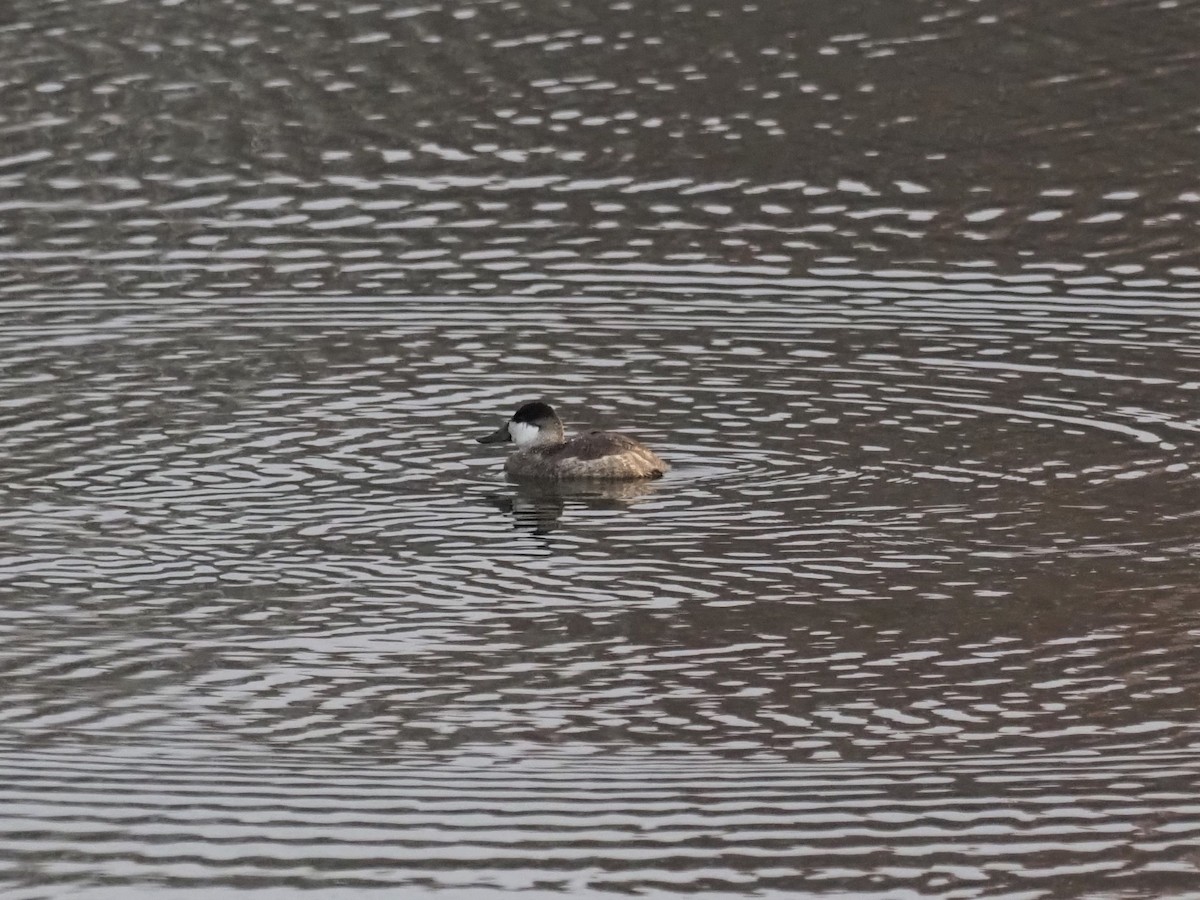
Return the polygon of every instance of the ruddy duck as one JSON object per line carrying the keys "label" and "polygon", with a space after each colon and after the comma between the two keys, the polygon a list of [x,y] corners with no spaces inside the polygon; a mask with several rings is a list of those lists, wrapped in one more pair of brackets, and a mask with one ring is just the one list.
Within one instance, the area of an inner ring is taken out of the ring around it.
{"label": "ruddy duck", "polygon": [[618,433],[594,431],[565,439],[563,424],[552,408],[544,402],[535,401],[524,404],[494,434],[476,439],[481,443],[515,442],[517,449],[506,459],[505,470],[513,479],[530,481],[541,480],[598,479],[615,480],[660,478],[670,467],[652,451],[636,440]]}

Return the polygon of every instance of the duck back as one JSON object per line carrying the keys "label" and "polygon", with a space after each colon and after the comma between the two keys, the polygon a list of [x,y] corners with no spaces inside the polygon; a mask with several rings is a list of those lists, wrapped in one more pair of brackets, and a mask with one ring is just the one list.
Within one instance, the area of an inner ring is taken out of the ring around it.
{"label": "duck back", "polygon": [[514,452],[507,460],[505,469],[513,478],[548,479],[640,479],[661,477],[670,467],[651,450],[636,440],[619,433],[594,431],[576,436],[562,443],[546,446],[536,446]]}

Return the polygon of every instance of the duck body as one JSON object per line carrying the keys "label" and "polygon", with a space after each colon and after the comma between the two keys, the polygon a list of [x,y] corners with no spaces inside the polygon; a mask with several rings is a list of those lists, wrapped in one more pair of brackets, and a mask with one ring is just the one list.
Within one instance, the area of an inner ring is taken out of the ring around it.
{"label": "duck body", "polygon": [[658,455],[634,438],[615,432],[594,431],[566,438],[561,421],[550,406],[539,401],[524,404],[495,434],[477,439],[482,443],[514,442],[517,449],[506,459],[505,470],[510,477],[518,481],[625,480],[660,478],[670,467]]}
{"label": "duck body", "polygon": [[505,463],[505,472],[517,480],[601,479],[614,480],[653,478],[661,477],[668,469],[668,465],[652,451],[636,440],[620,433],[595,431],[575,436],[560,443],[519,448],[509,455]]}

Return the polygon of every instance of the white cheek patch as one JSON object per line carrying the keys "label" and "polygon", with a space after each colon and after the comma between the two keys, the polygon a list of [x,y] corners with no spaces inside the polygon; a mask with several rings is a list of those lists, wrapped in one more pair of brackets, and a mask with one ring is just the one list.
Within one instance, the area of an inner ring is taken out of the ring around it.
{"label": "white cheek patch", "polygon": [[539,434],[540,429],[536,426],[528,423],[510,421],[508,425],[510,435],[517,446],[522,446],[530,443],[536,440]]}

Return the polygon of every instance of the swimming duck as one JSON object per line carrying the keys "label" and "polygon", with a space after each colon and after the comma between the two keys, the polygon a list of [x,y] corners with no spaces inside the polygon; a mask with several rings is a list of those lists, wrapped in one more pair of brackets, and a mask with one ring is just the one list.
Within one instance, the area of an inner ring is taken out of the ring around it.
{"label": "swimming duck", "polygon": [[552,408],[542,401],[524,403],[495,433],[476,439],[481,443],[515,442],[516,450],[506,459],[505,470],[514,479],[526,481],[551,481],[575,479],[594,479],[617,480],[660,478],[670,467],[651,450],[633,438],[614,432],[593,431],[565,439],[563,424]]}

